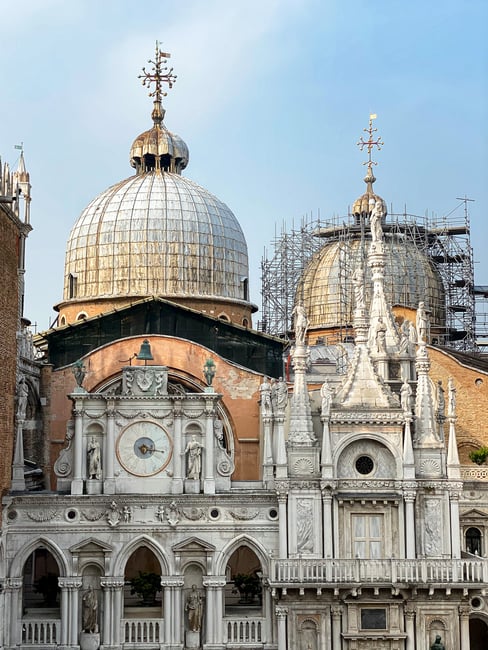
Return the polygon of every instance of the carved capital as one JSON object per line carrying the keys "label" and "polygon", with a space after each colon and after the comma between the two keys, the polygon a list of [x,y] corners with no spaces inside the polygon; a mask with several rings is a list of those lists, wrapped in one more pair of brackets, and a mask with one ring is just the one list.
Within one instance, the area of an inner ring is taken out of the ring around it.
{"label": "carved capital", "polygon": [[178,588],[184,586],[184,579],[180,576],[161,576],[161,586],[167,588]]}
{"label": "carved capital", "polygon": [[104,577],[100,579],[100,584],[102,588],[107,589],[111,589],[113,590],[123,588],[125,582],[123,577]]}
{"label": "carved capital", "polygon": [[469,618],[470,613],[471,609],[469,604],[461,604],[458,608],[459,614],[461,618]]}
{"label": "carved capital", "polygon": [[22,585],[23,585],[23,581],[22,577],[13,577],[9,578],[6,578],[4,585],[6,591],[12,591],[21,589]]}
{"label": "carved capital", "polygon": [[212,577],[208,576],[204,578],[202,582],[203,586],[209,589],[213,589],[224,588],[226,585],[226,580],[225,576],[218,576]]}
{"label": "carved capital", "polygon": [[416,495],[416,491],[404,490],[403,494],[405,502],[409,502],[412,503],[415,501]]}
{"label": "carved capital", "polygon": [[332,604],[331,609],[332,618],[337,619],[341,617],[343,609],[342,606],[338,605],[333,605]]}
{"label": "carved capital", "polygon": [[84,412],[84,409],[82,409],[74,408],[72,412],[74,417],[79,417],[83,416]]}
{"label": "carved capital", "polygon": [[285,620],[288,613],[288,608],[281,605],[276,605],[275,608],[275,613],[278,620]]}

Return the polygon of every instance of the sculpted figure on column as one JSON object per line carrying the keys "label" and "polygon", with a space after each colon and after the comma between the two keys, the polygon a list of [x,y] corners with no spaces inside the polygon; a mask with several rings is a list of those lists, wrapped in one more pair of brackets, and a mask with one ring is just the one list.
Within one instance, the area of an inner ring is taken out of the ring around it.
{"label": "sculpted figure on column", "polygon": [[383,214],[383,207],[382,202],[377,200],[375,204],[371,213],[370,222],[370,226],[372,238],[372,242],[376,243],[382,240],[383,236],[382,224]]}
{"label": "sculpted figure on column", "polygon": [[89,441],[87,450],[88,460],[88,479],[95,479],[99,480],[101,477],[101,458],[100,445],[98,441],[93,437]]}
{"label": "sculpted figure on column", "polygon": [[332,400],[333,391],[327,379],[325,379],[322,385],[320,390],[321,398],[321,415],[326,416],[330,415],[331,404]]}
{"label": "sculpted figure on column", "polygon": [[201,452],[203,445],[196,440],[196,436],[192,435],[191,439],[188,443],[184,453],[188,453],[187,474],[187,478],[198,480],[200,478],[201,468]]}
{"label": "sculpted figure on column", "polygon": [[456,389],[454,385],[454,381],[452,377],[449,377],[448,382],[448,416],[455,416],[456,412]]}
{"label": "sculpted figure on column", "polygon": [[91,585],[84,594],[83,597],[83,604],[82,615],[83,631],[90,633],[98,633],[98,623],[97,619],[98,615],[98,600],[95,591]]}
{"label": "sculpted figure on column", "polygon": [[195,632],[200,631],[203,609],[203,599],[195,584],[193,584],[186,601],[185,609],[188,613],[188,624],[190,631]]}
{"label": "sculpted figure on column", "polygon": [[18,387],[18,400],[17,411],[16,415],[18,420],[24,420],[26,415],[28,396],[28,387],[24,377],[22,376],[19,382]]}
{"label": "sculpted figure on column", "polygon": [[293,310],[292,314],[295,316],[294,324],[296,345],[305,345],[305,339],[307,330],[309,324],[305,309],[302,304],[298,304]]}
{"label": "sculpted figure on column", "polygon": [[428,342],[429,330],[429,320],[425,309],[425,305],[423,301],[420,301],[418,307],[416,317],[416,326],[418,338],[419,343],[424,342]]}
{"label": "sculpted figure on column", "polygon": [[262,382],[260,386],[260,396],[261,412],[263,416],[271,416],[272,412],[271,385],[268,378],[264,377]]}

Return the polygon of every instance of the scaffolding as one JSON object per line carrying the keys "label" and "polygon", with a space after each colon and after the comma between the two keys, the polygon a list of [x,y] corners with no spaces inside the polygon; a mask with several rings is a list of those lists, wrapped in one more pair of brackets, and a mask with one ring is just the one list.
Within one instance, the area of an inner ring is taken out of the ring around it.
{"label": "scaffolding", "polygon": [[[262,262],[262,319],[258,325],[263,332],[286,338],[292,325],[292,313],[295,302],[304,298],[303,276],[304,270],[318,264],[318,252],[330,243],[336,242],[338,251],[337,276],[321,289],[327,294],[305,296],[314,307],[318,302],[330,304],[320,306],[333,314],[337,327],[346,331],[352,324],[352,298],[351,275],[359,256],[365,256],[364,237],[364,225],[349,215],[343,219],[337,217],[326,222],[311,219],[303,220],[299,228],[288,231],[284,227],[273,243],[273,255],[269,257],[266,250]],[[472,352],[477,350],[476,315],[473,256],[470,240],[470,225],[466,199],[462,199],[460,204],[449,214],[440,218],[422,217],[404,212],[400,214],[390,213],[383,227],[386,241],[391,243],[393,256],[401,245],[414,243],[415,247],[429,259],[442,281],[443,291],[427,296],[438,326],[437,343],[459,350]],[[411,305],[412,279],[407,270],[394,277],[385,277],[385,283],[401,283],[394,288],[399,304]],[[418,286],[415,291],[421,296],[426,287]],[[464,204],[464,215],[454,214]]]}

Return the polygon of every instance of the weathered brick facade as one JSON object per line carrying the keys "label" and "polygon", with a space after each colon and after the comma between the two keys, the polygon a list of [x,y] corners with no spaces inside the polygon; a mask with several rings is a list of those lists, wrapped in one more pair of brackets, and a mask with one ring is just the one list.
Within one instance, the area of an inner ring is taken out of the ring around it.
{"label": "weathered brick facade", "polygon": [[0,276],[2,280],[0,288],[0,357],[2,361],[2,370],[0,377],[0,488],[2,496],[10,485],[14,440],[14,422],[16,379],[16,333],[18,328],[19,292],[18,272],[19,256],[19,241],[22,224],[9,208],[7,204],[0,203],[0,240],[1,244],[0,265]]}

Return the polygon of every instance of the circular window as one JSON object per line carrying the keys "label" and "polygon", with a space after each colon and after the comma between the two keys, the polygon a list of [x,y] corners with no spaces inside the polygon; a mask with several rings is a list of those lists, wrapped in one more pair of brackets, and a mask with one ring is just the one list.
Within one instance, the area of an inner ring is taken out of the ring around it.
{"label": "circular window", "polygon": [[478,388],[482,386],[483,384],[483,379],[479,377],[475,379],[475,384]]}
{"label": "circular window", "polygon": [[475,597],[471,599],[471,605],[473,609],[479,609],[483,606],[483,602],[480,597]]}
{"label": "circular window", "polygon": [[365,475],[369,474],[373,471],[374,467],[374,461],[368,456],[360,456],[356,461],[355,465],[356,469],[360,474]]}
{"label": "circular window", "polygon": [[211,509],[209,514],[211,519],[215,520],[219,518],[220,514],[220,511],[216,508],[212,508],[214,509]]}
{"label": "circular window", "polygon": [[275,508],[271,508],[268,512],[269,519],[274,520],[278,519],[278,512]]}
{"label": "circular window", "polygon": [[14,521],[17,517],[18,516],[17,511],[12,509],[8,511],[8,518],[10,521]]}
{"label": "circular window", "polygon": [[68,509],[65,513],[65,519],[70,522],[78,521],[79,517],[79,513],[76,509],[72,508]]}

